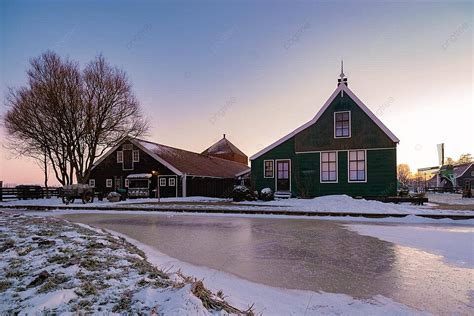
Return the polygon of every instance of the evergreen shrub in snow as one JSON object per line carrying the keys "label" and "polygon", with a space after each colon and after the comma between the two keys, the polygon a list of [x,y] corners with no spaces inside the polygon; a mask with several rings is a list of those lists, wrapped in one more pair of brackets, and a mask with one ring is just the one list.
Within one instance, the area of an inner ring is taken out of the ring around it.
{"label": "evergreen shrub in snow", "polygon": [[265,188],[261,190],[260,195],[260,199],[264,201],[270,201],[274,199],[274,192],[269,188]]}
{"label": "evergreen shrub in snow", "polygon": [[238,186],[234,186],[234,188],[232,194],[233,201],[238,202],[246,200],[246,196],[250,194],[250,190],[246,187],[241,185],[236,185]]}
{"label": "evergreen shrub in snow", "polygon": [[110,192],[107,196],[107,200],[110,202],[119,202],[121,199],[121,194],[117,192]]}
{"label": "evergreen shrub in snow", "polygon": [[255,195],[254,193],[250,191],[250,189],[245,186],[241,185],[237,185],[236,187],[235,185],[232,194],[233,201],[238,202],[248,200],[246,201],[251,201],[256,200]]}

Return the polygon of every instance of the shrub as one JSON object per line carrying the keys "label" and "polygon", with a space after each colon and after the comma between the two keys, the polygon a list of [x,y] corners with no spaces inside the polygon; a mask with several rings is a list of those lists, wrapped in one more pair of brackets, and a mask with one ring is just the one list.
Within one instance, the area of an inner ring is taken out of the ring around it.
{"label": "shrub", "polygon": [[274,192],[269,188],[265,188],[261,190],[260,195],[260,199],[264,201],[270,201],[274,199]]}
{"label": "shrub", "polygon": [[246,197],[250,195],[250,191],[247,187],[240,185],[236,185],[238,186],[234,186],[234,188],[232,194],[233,201],[238,202],[240,202],[245,200],[248,198]]}

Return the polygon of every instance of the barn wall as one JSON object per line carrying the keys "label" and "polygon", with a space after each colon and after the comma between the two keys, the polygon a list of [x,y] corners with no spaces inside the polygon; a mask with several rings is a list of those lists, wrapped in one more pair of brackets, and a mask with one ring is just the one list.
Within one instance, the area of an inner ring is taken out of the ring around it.
{"label": "barn wall", "polygon": [[[92,170],[90,178],[95,180],[95,191],[103,193],[104,195],[116,189],[116,177],[121,178],[121,188],[125,188],[124,180],[129,174],[146,173],[152,173],[152,171],[157,171],[161,175],[175,175],[173,172],[140,149],[133,145],[133,150],[140,150],[140,161],[133,163],[133,170],[123,170],[122,163],[117,163],[117,151],[122,150],[122,145],[108,156],[98,165]],[[152,189],[156,189],[157,180],[155,175],[150,180],[150,186]],[[113,183],[112,188],[106,188],[106,179],[112,179]],[[131,144],[130,142],[126,142],[123,144]]]}

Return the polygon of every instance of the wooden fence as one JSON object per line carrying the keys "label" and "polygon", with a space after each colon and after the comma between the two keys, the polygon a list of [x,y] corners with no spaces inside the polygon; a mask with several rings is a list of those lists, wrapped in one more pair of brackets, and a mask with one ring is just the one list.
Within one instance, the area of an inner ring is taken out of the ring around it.
{"label": "wooden fence", "polygon": [[462,187],[426,187],[425,190],[427,192],[446,193],[462,192]]}
{"label": "wooden fence", "polygon": [[2,201],[24,199],[39,199],[47,197],[56,197],[60,196],[61,188],[55,187],[51,187],[47,189],[39,186],[33,186],[21,185],[14,187],[0,187],[0,202]]}

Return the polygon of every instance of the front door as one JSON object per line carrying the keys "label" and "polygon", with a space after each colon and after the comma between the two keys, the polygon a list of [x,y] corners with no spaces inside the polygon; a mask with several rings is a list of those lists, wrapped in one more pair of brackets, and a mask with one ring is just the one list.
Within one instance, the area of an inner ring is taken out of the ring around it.
{"label": "front door", "polygon": [[290,160],[277,160],[276,163],[276,176],[276,191],[280,192],[283,191],[290,191],[290,179],[291,175]]}
{"label": "front door", "polygon": [[117,176],[115,178],[115,190],[121,189],[122,188],[121,181],[121,177]]}

